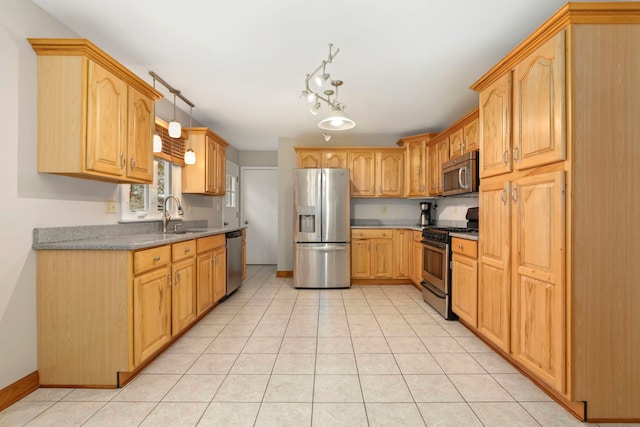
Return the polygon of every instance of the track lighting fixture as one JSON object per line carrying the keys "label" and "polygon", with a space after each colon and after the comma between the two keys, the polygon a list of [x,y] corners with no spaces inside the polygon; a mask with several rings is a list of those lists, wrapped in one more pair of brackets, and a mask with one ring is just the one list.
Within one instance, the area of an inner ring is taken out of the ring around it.
{"label": "track lighting fixture", "polygon": [[329,142],[331,139],[333,137],[325,132],[323,132],[322,135],[325,141],[325,142]]}
{"label": "track lighting fixture", "polygon": [[173,108],[174,116],[173,120],[169,123],[168,132],[170,137],[175,138],[179,138],[181,135],[181,126],[180,122],[177,121],[176,116],[176,92],[172,91],[174,97]]}
{"label": "track lighting fixture", "polygon": [[[346,130],[355,127],[355,121],[350,118],[344,113],[345,105],[338,102],[338,88],[343,84],[342,80],[333,80],[328,72],[326,72],[326,65],[332,63],[334,57],[340,52],[338,48],[334,53],[332,49],[333,45],[329,43],[329,56],[311,73],[306,75],[305,84],[305,89],[301,92],[301,97],[305,97],[311,105],[310,110],[311,114],[317,115],[321,107],[320,101],[322,101],[332,108],[329,115],[320,121],[318,125],[321,129],[337,131]],[[333,89],[329,88],[325,89],[321,94],[311,89],[309,83],[312,79],[319,88],[324,87],[326,82],[329,82]]]}
{"label": "track lighting fixture", "polygon": [[191,147],[192,124],[192,108],[194,108],[190,106],[189,119],[189,133],[188,146],[189,148],[185,151],[184,158],[185,164],[190,165],[195,164],[196,162],[196,157],[195,153]]}
{"label": "track lighting fixture", "polygon": [[[153,142],[153,152],[156,153],[162,152],[162,140],[160,136],[155,129],[155,124],[152,126],[154,127]],[[154,100],[153,111],[153,119],[155,123],[156,112],[155,102]],[[153,77],[153,87],[155,90],[155,85],[156,81],[155,77]]]}

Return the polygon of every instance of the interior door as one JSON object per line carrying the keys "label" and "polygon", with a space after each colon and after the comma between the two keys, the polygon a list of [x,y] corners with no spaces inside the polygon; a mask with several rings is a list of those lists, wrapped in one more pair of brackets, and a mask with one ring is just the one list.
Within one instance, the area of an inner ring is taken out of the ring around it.
{"label": "interior door", "polygon": [[241,167],[241,208],[243,224],[247,226],[246,245],[246,254],[247,264],[277,264],[277,237],[278,233],[277,220],[278,186],[277,167]]}

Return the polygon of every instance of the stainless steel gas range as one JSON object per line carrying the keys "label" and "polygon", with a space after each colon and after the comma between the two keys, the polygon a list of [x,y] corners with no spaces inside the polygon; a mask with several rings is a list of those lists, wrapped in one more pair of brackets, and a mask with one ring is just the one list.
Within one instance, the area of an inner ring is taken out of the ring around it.
{"label": "stainless steel gas range", "polygon": [[452,294],[451,278],[451,233],[477,233],[478,228],[477,215],[477,208],[470,208],[467,215],[468,223],[468,228],[429,226],[424,227],[422,233],[423,255],[422,281],[421,282],[423,299],[437,311],[447,320],[454,320],[458,317],[453,313],[451,301]]}

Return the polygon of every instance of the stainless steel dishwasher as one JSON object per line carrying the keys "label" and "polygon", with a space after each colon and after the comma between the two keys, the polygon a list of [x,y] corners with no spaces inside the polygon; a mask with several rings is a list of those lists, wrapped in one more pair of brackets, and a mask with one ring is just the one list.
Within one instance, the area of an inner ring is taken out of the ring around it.
{"label": "stainless steel dishwasher", "polygon": [[226,287],[226,296],[228,297],[242,285],[242,230],[236,230],[238,231],[226,232],[226,256],[227,260]]}

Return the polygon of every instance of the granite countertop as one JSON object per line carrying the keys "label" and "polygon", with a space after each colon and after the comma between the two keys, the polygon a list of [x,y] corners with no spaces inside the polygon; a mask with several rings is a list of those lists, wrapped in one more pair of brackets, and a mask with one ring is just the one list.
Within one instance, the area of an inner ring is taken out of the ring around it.
{"label": "granite countertop", "polygon": [[146,227],[133,228],[129,225],[101,226],[71,227],[48,228],[34,229],[34,239],[32,247],[37,250],[134,250],[141,249],[221,234],[232,231],[245,229],[247,227],[229,226],[210,227],[200,224],[185,225],[184,229],[177,232],[170,232],[164,233],[158,229]]}
{"label": "granite countertop", "polygon": [[398,225],[351,225],[351,229],[368,229],[372,228],[381,229],[408,229],[418,231],[422,231],[422,226],[416,225],[396,224]]}
{"label": "granite countertop", "polygon": [[464,239],[478,241],[479,239],[479,233],[477,232],[449,232],[450,236],[455,237],[462,238]]}

